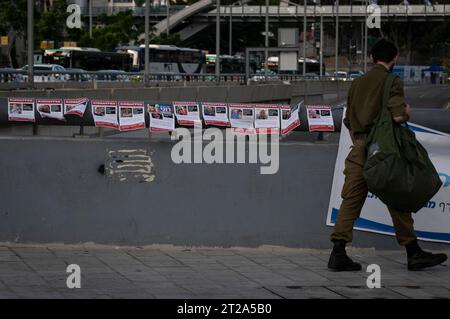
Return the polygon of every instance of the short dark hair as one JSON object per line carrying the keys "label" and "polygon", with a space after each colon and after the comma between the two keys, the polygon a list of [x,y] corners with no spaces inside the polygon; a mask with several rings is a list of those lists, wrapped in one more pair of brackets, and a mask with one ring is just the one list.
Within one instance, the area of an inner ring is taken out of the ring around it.
{"label": "short dark hair", "polygon": [[383,38],[383,39],[378,40],[374,45],[371,50],[371,54],[373,59],[373,62],[376,63],[379,61],[387,63],[391,62],[395,57],[398,53],[398,49],[394,43],[388,40]]}

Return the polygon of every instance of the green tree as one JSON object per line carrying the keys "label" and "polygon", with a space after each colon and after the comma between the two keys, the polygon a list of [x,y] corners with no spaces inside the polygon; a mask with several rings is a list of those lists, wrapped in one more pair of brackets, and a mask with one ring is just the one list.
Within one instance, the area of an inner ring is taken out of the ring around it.
{"label": "green tree", "polygon": [[158,36],[151,38],[151,43],[157,44],[170,45],[180,45],[181,43],[180,37],[178,33],[170,33],[168,34],[164,32]]}
{"label": "green tree", "polygon": [[66,11],[67,5],[65,0],[57,0],[53,2],[53,6],[47,11],[40,13],[37,18],[35,24],[35,42],[39,43],[44,40],[55,41],[55,43],[63,42],[66,28],[66,21],[68,14]]}
{"label": "green tree", "polygon": [[134,18],[131,11],[117,13],[117,15],[111,16],[102,15],[98,17],[96,22],[98,23],[93,30],[93,35],[91,39],[88,34],[83,34],[79,42],[80,46],[93,47],[106,51],[110,51],[119,45],[126,45],[132,41],[136,41],[141,30],[134,22]]}
{"label": "green tree", "polygon": [[21,38],[24,44],[24,37],[27,24],[26,12],[27,4],[27,0],[0,0],[0,34],[9,36],[9,43],[6,49],[7,61],[10,66],[17,67],[18,63],[16,59],[16,40],[20,40]]}

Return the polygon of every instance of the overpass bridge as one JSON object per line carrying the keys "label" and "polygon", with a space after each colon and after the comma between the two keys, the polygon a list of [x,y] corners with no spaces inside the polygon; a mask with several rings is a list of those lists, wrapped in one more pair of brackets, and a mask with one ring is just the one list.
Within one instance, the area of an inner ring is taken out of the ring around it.
{"label": "overpass bridge", "polygon": [[[155,36],[167,31],[168,26],[170,31],[176,27],[180,33],[180,38],[184,40],[201,31],[216,19],[217,9],[215,0],[201,0],[189,6],[175,5],[170,6],[169,22],[167,19],[167,9],[164,5],[150,8],[151,23],[155,23]],[[430,6],[423,4],[380,4],[382,20],[393,20],[402,22],[409,21],[419,22],[424,21],[444,21],[450,18],[450,3],[443,3]],[[334,5],[306,5],[306,11],[307,19],[312,21],[322,16],[325,22],[334,22],[337,10],[341,22],[348,22],[363,21],[366,16],[366,6],[361,4],[353,4],[349,5],[339,5],[338,11]],[[249,0],[245,0],[234,4],[220,7],[221,18],[222,22],[228,21],[231,15],[234,22],[261,22],[266,14],[266,7],[262,5],[248,5]],[[272,5],[267,8],[270,21],[285,22],[295,22],[302,19],[304,14],[304,7],[300,5]],[[102,14],[113,15],[123,11],[131,10],[134,16],[142,18],[145,14],[145,7],[134,7],[130,8],[122,7],[113,8],[105,7],[94,7],[92,12],[94,17]],[[87,14],[87,8],[82,8],[82,12]],[[184,28],[178,28],[179,24],[185,24]]]}
{"label": "overpass bridge", "polygon": [[[174,15],[169,17],[169,22],[165,19],[156,24],[156,35],[166,31],[168,26],[171,30],[187,20],[191,20],[189,24],[179,31],[181,40],[184,40],[201,31],[209,25],[214,22],[217,16],[217,10],[214,0],[201,0],[195,4],[178,11]],[[432,6],[422,5],[380,5],[382,23],[385,20],[401,22],[412,21],[416,22],[425,21],[447,21],[450,17],[450,5],[446,3]],[[366,6],[362,5],[340,5],[337,11],[336,6],[330,5],[316,6],[318,5],[308,5],[306,8],[306,15],[308,20],[312,22],[321,17],[322,17],[324,22],[334,22],[337,12],[341,22],[351,22],[364,21],[366,18]],[[226,6],[220,6],[220,14],[222,23],[228,21],[231,17],[234,23],[245,22],[250,22],[261,23],[266,15],[266,6],[261,6],[249,5],[245,4]],[[291,5],[285,6],[279,6],[273,5],[268,7],[267,13],[271,22],[296,22],[304,18],[304,7]]]}

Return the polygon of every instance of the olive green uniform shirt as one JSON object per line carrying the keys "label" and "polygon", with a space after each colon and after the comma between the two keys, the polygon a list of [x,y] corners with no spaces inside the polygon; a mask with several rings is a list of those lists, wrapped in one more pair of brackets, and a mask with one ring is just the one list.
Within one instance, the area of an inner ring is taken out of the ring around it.
{"label": "olive green uniform shirt", "polygon": [[[352,134],[368,134],[373,126],[374,121],[380,112],[382,107],[382,102],[384,83],[389,73],[387,69],[382,65],[376,64],[368,73],[358,78],[353,81],[348,94],[347,106],[344,123]],[[403,83],[397,76],[392,85],[389,98],[388,107],[394,117],[406,115],[406,105],[404,96]]]}

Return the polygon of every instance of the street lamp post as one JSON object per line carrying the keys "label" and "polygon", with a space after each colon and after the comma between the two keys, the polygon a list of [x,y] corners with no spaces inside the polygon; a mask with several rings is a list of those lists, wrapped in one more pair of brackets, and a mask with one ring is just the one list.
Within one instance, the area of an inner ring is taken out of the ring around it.
{"label": "street lamp post", "polygon": [[367,71],[367,54],[368,36],[367,17],[368,1],[366,0],[365,2],[366,6],[365,10],[364,33],[364,53],[363,51],[364,57],[364,73],[368,72]]}
{"label": "street lamp post", "polygon": [[230,9],[229,22],[229,54],[231,57],[232,53],[232,5],[230,5]]}
{"label": "street lamp post", "polygon": [[89,0],[89,9],[88,7],[89,13],[89,35],[91,39],[92,37],[93,20],[92,13],[92,1],[94,0]]}
{"label": "street lamp post", "polygon": [[166,18],[167,24],[167,28],[166,32],[168,36],[169,35],[170,23],[170,0],[166,0]]}
{"label": "street lamp post", "polygon": [[27,0],[27,16],[28,14],[27,21],[28,19],[27,28],[27,44],[28,54],[27,58],[28,62],[28,88],[33,90],[34,84],[34,28],[34,0]]}
{"label": "street lamp post", "polygon": [[265,3],[265,47],[265,61],[264,66],[265,64],[265,70],[264,74],[267,75],[268,71],[268,57],[269,37],[269,0],[266,0]]}
{"label": "street lamp post", "polygon": [[305,76],[306,74],[306,46],[307,40],[306,36],[307,24],[306,18],[307,16],[306,12],[307,8],[307,0],[303,0],[303,8],[304,12],[303,17],[303,66],[302,75]]}
{"label": "street lamp post", "polygon": [[220,10],[221,6],[220,4],[220,0],[216,0],[217,7],[216,10],[217,10],[216,15],[216,61],[215,65],[216,81],[220,83]]}
{"label": "street lamp post", "polygon": [[339,52],[338,54],[339,48],[339,0],[336,0],[335,3],[335,7],[336,7],[335,11],[336,15],[336,20],[335,39],[335,67],[336,77],[337,75],[338,69],[339,63],[338,65]]}
{"label": "street lamp post", "polygon": [[320,77],[324,76],[323,75],[323,44],[324,46],[323,39],[323,10],[321,6],[320,23],[320,41],[319,54],[320,72]]}
{"label": "street lamp post", "polygon": [[150,0],[146,0],[145,3],[145,54],[144,52],[145,60],[145,64],[144,81],[144,85],[147,86],[148,85],[149,77],[149,14]]}

